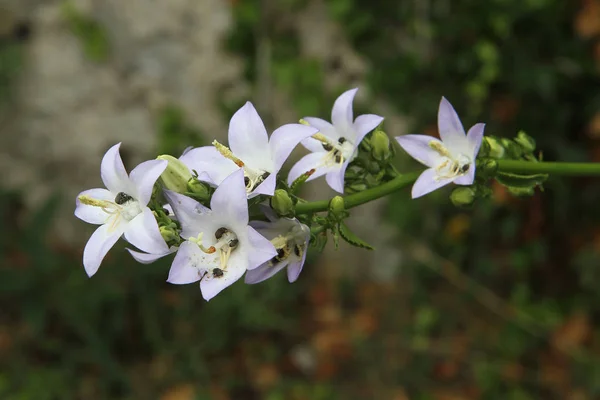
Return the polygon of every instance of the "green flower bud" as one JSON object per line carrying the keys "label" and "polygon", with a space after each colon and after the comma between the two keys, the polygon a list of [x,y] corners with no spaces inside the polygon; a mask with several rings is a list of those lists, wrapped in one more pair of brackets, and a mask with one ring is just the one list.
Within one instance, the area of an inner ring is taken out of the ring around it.
{"label": "green flower bud", "polygon": [[486,142],[489,146],[489,155],[490,157],[495,159],[499,159],[503,158],[505,154],[505,150],[503,146],[497,138],[487,136],[489,137],[484,137],[484,142]]}
{"label": "green flower bud", "polygon": [[380,165],[376,162],[370,162],[367,167],[368,172],[372,174],[378,174],[381,170],[381,169]]}
{"label": "green flower bud", "polygon": [[187,181],[187,191],[194,194],[194,197],[201,201],[205,201],[209,200],[211,195],[210,190],[208,185],[200,181],[196,178],[192,178]]}
{"label": "green flower bud", "polygon": [[494,159],[485,159],[480,163],[479,168],[487,175],[494,175],[497,170],[498,166],[498,162]]}
{"label": "green flower bud", "polygon": [[479,151],[477,155],[478,158],[490,157],[490,153],[491,149],[489,142],[486,140],[482,140],[481,145]]}
{"label": "green flower bud", "polygon": [[534,152],[536,148],[536,144],[535,139],[528,135],[523,131],[520,131],[517,136],[514,140],[525,152],[530,153]]}
{"label": "green flower bud", "polygon": [[460,187],[453,190],[450,196],[450,199],[455,206],[460,207],[467,207],[472,205],[475,200],[476,196],[475,190],[470,187]]}
{"label": "green flower bud", "polygon": [[502,137],[501,142],[505,150],[511,158],[519,158],[523,153],[523,149],[513,141],[507,138],[503,138]]}
{"label": "green flower bud", "polygon": [[348,186],[348,191],[354,193],[362,191],[368,189],[367,185],[363,183],[356,183]]}
{"label": "green flower bud", "polygon": [[330,201],[329,208],[330,214],[336,218],[336,220],[342,220],[346,215],[344,200],[341,196],[336,196]]}
{"label": "green flower bud", "polygon": [[189,168],[178,159],[169,155],[162,155],[157,157],[157,159],[169,161],[167,167],[161,175],[159,179],[162,186],[167,189],[179,193],[184,193],[187,189],[187,182],[192,176]]}
{"label": "green flower bud", "polygon": [[286,190],[280,189],[276,189],[270,203],[272,208],[276,211],[278,215],[282,216],[286,216],[293,215],[294,209],[294,205],[292,200]]}
{"label": "green flower bud", "polygon": [[161,226],[159,229],[161,235],[167,244],[173,245],[174,244],[178,244],[180,241],[180,237],[176,229],[172,227]]}
{"label": "green flower bud", "polygon": [[390,145],[390,141],[388,135],[384,132],[380,130],[375,130],[372,135],[371,141],[372,149],[371,153],[374,159],[380,161],[384,161],[390,158],[391,154]]}

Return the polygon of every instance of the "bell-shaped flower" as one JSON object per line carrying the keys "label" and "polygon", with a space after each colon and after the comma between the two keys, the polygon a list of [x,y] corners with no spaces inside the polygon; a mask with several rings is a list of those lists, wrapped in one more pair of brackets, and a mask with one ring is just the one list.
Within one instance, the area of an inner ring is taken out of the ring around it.
{"label": "bell-shaped flower", "polygon": [[185,284],[200,281],[200,288],[205,299],[210,300],[222,290],[236,281],[248,270],[256,268],[276,256],[277,252],[273,244],[248,225],[249,219],[246,186],[244,182],[244,170],[238,169],[226,178],[217,188],[212,197],[209,209],[189,197],[173,192],[166,191],[166,196],[181,226],[181,237],[186,240],[181,244],[173,262],[167,281],[174,284]]}
{"label": "bell-shaped flower", "polygon": [[224,179],[239,168],[243,168],[245,185],[249,198],[261,194],[273,196],[276,184],[276,176],[283,164],[297,145],[303,140],[318,132],[316,129],[300,124],[286,124],[275,130],[269,139],[265,126],[252,103],[248,102],[231,117],[229,128],[228,138],[230,149],[215,141],[213,146],[208,146],[192,149],[187,152],[179,159],[191,169],[200,174],[205,172],[209,177],[208,181],[217,187]]}
{"label": "bell-shaped flower", "polygon": [[317,170],[306,180],[309,181],[326,174],[326,181],[332,189],[340,193],[344,193],[344,177],[346,169],[351,161],[356,157],[359,144],[367,134],[373,130],[383,121],[383,117],[372,114],[361,115],[353,119],[353,100],[358,89],[354,88],[345,92],[337,98],[333,106],[331,116],[332,124],[320,118],[308,117],[303,118],[309,125],[319,130],[319,134],[303,141],[302,144],[313,153],[305,156],[296,163],[290,171],[288,178],[289,185],[299,177],[312,169]]}
{"label": "bell-shaped flower", "polygon": [[151,198],[153,187],[158,178],[167,166],[167,162],[162,160],[154,160],[143,162],[127,174],[119,153],[120,143],[109,149],[103,158],[101,165],[101,177],[107,189],[98,188],[87,190],[79,194],[76,201],[75,216],[88,223],[101,225],[91,236],[84,249],[83,262],[87,274],[91,277],[96,273],[104,257],[120,237],[124,235],[126,240],[139,249],[149,253],[169,250],[159,231],[158,225],[152,211],[147,206]]}
{"label": "bell-shaped flower", "polygon": [[475,177],[475,162],[482,142],[485,124],[478,123],[471,127],[466,135],[462,124],[456,112],[448,100],[442,97],[438,113],[438,127],[441,141],[436,138],[424,135],[407,135],[395,137],[399,144],[406,152],[418,161],[428,167],[418,178],[412,188],[412,198],[420,197],[452,182],[459,185],[472,185]]}
{"label": "bell-shaped flower", "polygon": [[287,266],[287,274],[288,280],[291,284],[296,281],[302,269],[306,259],[307,249],[310,238],[310,231],[309,227],[303,224],[296,219],[284,218],[278,218],[274,215],[266,214],[270,222],[260,221],[252,221],[250,224],[261,234],[271,241],[277,251],[277,255],[257,268],[252,270],[248,271],[245,277],[245,282],[249,284],[253,284],[261,282],[271,277]]}

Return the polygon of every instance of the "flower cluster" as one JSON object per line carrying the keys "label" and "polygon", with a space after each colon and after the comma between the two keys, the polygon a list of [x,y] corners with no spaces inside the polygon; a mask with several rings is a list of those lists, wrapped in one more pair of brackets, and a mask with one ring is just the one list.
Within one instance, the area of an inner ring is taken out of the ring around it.
{"label": "flower cluster", "polygon": [[[327,217],[294,214],[295,206],[303,201],[297,197],[297,188],[304,183],[324,175],[331,189],[343,194],[347,187],[356,187],[357,176],[378,185],[397,173],[389,161],[392,150],[387,136],[380,128],[383,118],[372,113],[353,118],[353,102],[357,88],[342,94],[334,103],[330,122],[315,117],[305,117],[300,122],[283,125],[269,135],[258,113],[249,101],[230,120],[227,146],[216,141],[209,146],[188,149],[178,158],[166,155],[141,163],[128,174],[119,155],[120,144],[115,145],[106,152],[101,164],[101,177],[106,188],[89,189],[77,195],[75,215],[86,222],[99,225],[84,248],[83,265],[90,278],[96,273],[103,259],[121,236],[136,249],[127,249],[138,262],[149,263],[175,252],[167,282],[174,284],[199,283],[203,297],[208,300],[245,275],[245,283],[254,284],[266,280],[286,267],[289,282],[297,280],[304,264],[309,244],[315,244],[328,230],[354,244],[358,241],[342,221],[345,214],[342,198],[336,197],[335,212]],[[466,135],[455,111],[447,100],[442,99],[439,112],[440,140],[420,135],[397,136],[398,143],[413,157],[428,167],[414,184],[413,197],[421,196],[451,182],[461,185],[472,185],[475,175],[475,162],[482,139],[484,125],[476,124]],[[282,166],[299,143],[310,151],[292,167],[286,179],[281,177]]]}

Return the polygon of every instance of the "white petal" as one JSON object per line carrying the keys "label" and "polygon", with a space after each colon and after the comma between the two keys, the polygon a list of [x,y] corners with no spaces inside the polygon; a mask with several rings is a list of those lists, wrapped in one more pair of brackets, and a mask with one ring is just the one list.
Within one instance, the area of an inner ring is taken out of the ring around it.
{"label": "white petal", "polygon": [[333,105],[331,117],[334,126],[338,132],[346,132],[350,130],[353,124],[353,114],[352,103],[358,88],[354,88],[345,92],[338,97]]}
{"label": "white petal", "polygon": [[236,225],[241,224],[248,225],[248,208],[246,187],[245,187],[243,170],[239,169],[224,180],[216,189],[211,199],[211,208],[214,213],[225,216]]}
{"label": "white petal", "polygon": [[83,263],[87,274],[90,278],[96,273],[102,261],[108,252],[114,245],[121,236],[123,232],[123,224],[119,224],[115,227],[113,227],[109,224],[104,224],[97,228],[88,241],[84,249],[83,258]]}
{"label": "white petal", "polygon": [[438,115],[438,128],[441,139],[450,152],[457,155],[464,151],[468,144],[463,126],[454,108],[446,98],[442,97],[439,108]]}
{"label": "white petal", "polygon": [[170,269],[167,282],[174,284],[189,284],[200,280],[206,271],[206,269],[198,265],[197,261],[201,251],[197,244],[186,241],[181,244]]}
{"label": "white petal", "polygon": [[472,185],[474,181],[475,178],[476,166],[474,162],[470,165],[469,169],[465,175],[460,176],[454,180],[454,183],[460,185]]}
{"label": "white petal", "polygon": [[257,195],[262,194],[270,196],[273,196],[276,186],[276,180],[277,176],[276,173],[272,173],[272,174],[254,189],[251,196],[247,197],[250,198],[254,197]]}
{"label": "white petal", "polygon": [[380,116],[372,114],[365,114],[357,117],[353,124],[353,131],[357,137],[349,138],[357,147],[367,134],[373,130],[383,122],[384,118]]}
{"label": "white petal", "polygon": [[163,160],[150,160],[140,164],[131,171],[130,178],[131,182],[135,188],[136,192],[135,195],[137,200],[145,207],[149,202],[151,197],[154,184],[167,167],[169,161]]}
{"label": "white petal", "polygon": [[124,235],[127,241],[141,250],[153,254],[169,253],[169,248],[160,234],[159,228],[155,218],[151,210],[146,207],[141,214],[138,215],[126,224]]}
{"label": "white petal", "polygon": [[230,122],[228,138],[230,148],[235,155],[247,164],[253,168],[260,169],[270,172],[272,171],[272,161],[267,132],[263,123],[252,103],[248,102],[233,115]]}
{"label": "white petal", "polygon": [[274,265],[267,263],[262,265],[255,269],[247,271],[245,277],[245,283],[250,284],[256,284],[265,281],[273,276],[288,265],[288,261],[283,261]]}
{"label": "white petal", "polygon": [[270,260],[277,255],[277,251],[271,242],[264,237],[253,228],[248,225],[247,230],[250,247],[248,251],[248,264],[247,269],[251,270]]}
{"label": "white petal", "polygon": [[293,150],[301,141],[318,132],[316,128],[298,124],[286,124],[274,131],[271,136],[269,143],[274,162],[274,169],[272,173],[278,172]]}
{"label": "white petal", "polygon": [[121,143],[118,143],[110,148],[103,157],[101,164],[101,177],[105,185],[111,192],[116,193],[123,192],[129,194],[133,191],[133,186],[132,186],[122,161],[119,151]]}
{"label": "white petal", "polygon": [[191,171],[196,171],[199,175],[206,174],[210,179],[209,183],[216,185],[218,185],[229,175],[239,168],[234,162],[222,156],[214,146],[205,146],[203,147],[195,148],[188,151],[179,158]]}
{"label": "white petal", "polygon": [[182,228],[181,235],[184,238],[196,237],[204,229],[202,216],[210,214],[212,211],[195,200],[189,197],[166,189],[164,192],[165,197],[173,209],[173,212],[175,216],[180,223]]}
{"label": "white petal", "polygon": [[[313,127],[317,129],[323,135],[328,137],[337,142],[340,136],[339,132],[336,129],[331,123],[322,119],[314,117],[306,117],[302,118],[307,122]],[[310,147],[303,142],[303,144],[308,149],[312,151],[316,151],[323,150],[320,143],[322,142],[316,141],[321,147],[320,149],[315,147],[314,149]],[[311,143],[314,141],[310,141]]]}
{"label": "white petal", "polygon": [[329,186],[334,190],[339,193],[344,194],[344,184],[345,172],[349,162],[345,162],[339,169],[333,169],[329,171],[326,175],[326,180]]}
{"label": "white petal", "polygon": [[291,283],[295,282],[298,278],[303,268],[305,260],[306,254],[306,250],[302,260],[302,261],[294,263],[290,263],[288,266],[287,271],[288,281]]}
{"label": "white petal", "polygon": [[323,161],[326,154],[319,152],[317,153],[311,153],[305,156],[298,161],[290,170],[287,180],[288,184],[292,184],[295,180],[303,174],[311,170],[311,169],[315,169],[315,171],[306,181],[310,181],[324,175],[330,171],[330,168],[324,166],[324,162]]}
{"label": "white petal", "polygon": [[472,127],[469,130],[467,134],[467,139],[469,143],[472,153],[473,160],[475,160],[479,151],[483,138],[485,124],[481,123],[477,123]]}
{"label": "white petal", "polygon": [[[223,276],[219,277],[208,276],[200,282],[200,286],[203,297],[207,301],[211,299],[224,289],[232,284],[242,277],[246,270],[243,266],[232,263],[230,263],[224,272]],[[229,259],[233,258],[233,256]]]}
{"label": "white petal", "polygon": [[75,216],[84,221],[91,224],[104,224],[111,215],[107,213],[100,207],[82,204],[79,199],[80,196],[88,196],[93,199],[109,201],[115,201],[115,195],[108,190],[98,188],[96,189],[91,189],[81,192],[76,199],[76,203]]}
{"label": "white petal", "polygon": [[427,169],[421,174],[413,185],[411,194],[413,199],[420,197],[433,191],[452,182],[454,178],[446,178],[438,179],[437,172],[432,168]]}
{"label": "white petal", "polygon": [[424,135],[403,135],[395,138],[401,147],[413,158],[423,164],[429,167],[435,167],[440,163],[441,155],[430,147],[430,143],[433,142],[443,145],[438,139]]}
{"label": "white petal", "polygon": [[140,263],[145,264],[149,264],[178,250],[175,247],[168,252],[163,254],[152,254],[140,252],[127,248],[126,250],[131,254],[134,259]]}

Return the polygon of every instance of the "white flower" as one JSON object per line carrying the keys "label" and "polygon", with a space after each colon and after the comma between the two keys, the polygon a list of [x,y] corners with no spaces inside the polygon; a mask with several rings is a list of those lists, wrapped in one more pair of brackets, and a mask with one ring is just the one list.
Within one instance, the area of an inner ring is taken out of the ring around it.
{"label": "white flower", "polygon": [[299,177],[312,169],[317,170],[306,180],[310,181],[326,174],[327,182],[332,189],[340,193],[344,193],[344,177],[347,166],[356,156],[358,147],[363,138],[383,121],[383,117],[372,114],[360,115],[354,121],[352,105],[354,97],[358,89],[356,88],[347,91],[338,97],[333,106],[331,116],[332,124],[320,118],[308,117],[303,118],[309,125],[318,129],[320,134],[316,139],[308,138],[301,143],[312,153],[305,156],[294,165],[290,171],[288,178],[289,185]]}
{"label": "white flower", "polygon": [[124,234],[126,240],[133,245],[146,252],[168,251],[168,247],[160,234],[156,220],[152,212],[147,206],[151,198],[153,185],[167,166],[167,161],[155,160],[143,162],[127,174],[119,153],[120,143],[109,149],[103,158],[101,165],[101,177],[107,189],[91,189],[78,194],[76,202],[75,216],[89,223],[101,225],[91,236],[84,249],[83,262],[87,274],[91,277],[96,273],[104,257],[120,237]]}
{"label": "white flower", "polygon": [[249,269],[254,269],[276,256],[277,252],[273,245],[253,228],[248,225],[249,220],[246,190],[243,171],[238,169],[221,183],[212,196],[210,210],[189,197],[173,192],[166,191],[166,196],[181,224],[181,237],[186,239],[180,246],[169,273],[168,282],[175,284],[184,284],[200,281],[200,288],[205,299],[209,300],[222,290],[236,281]]}
{"label": "white flower", "polygon": [[475,124],[466,135],[463,126],[456,112],[448,100],[442,97],[438,113],[438,127],[441,140],[425,135],[405,135],[396,138],[401,147],[415,159],[428,167],[419,177],[412,188],[412,198],[420,197],[452,182],[461,185],[472,185],[475,177],[475,161],[482,141],[485,125],[481,123]]}
{"label": "white flower", "polygon": [[273,195],[276,184],[276,176],[285,161],[296,146],[304,139],[316,133],[317,129],[299,124],[287,124],[275,130],[269,139],[267,132],[263,123],[252,103],[248,102],[233,115],[230,121],[228,139],[231,150],[217,143],[213,146],[208,146],[192,149],[181,156],[180,160],[192,170],[209,175],[208,181],[217,187],[224,179],[239,168],[243,168],[246,189],[251,198],[259,194]]}

